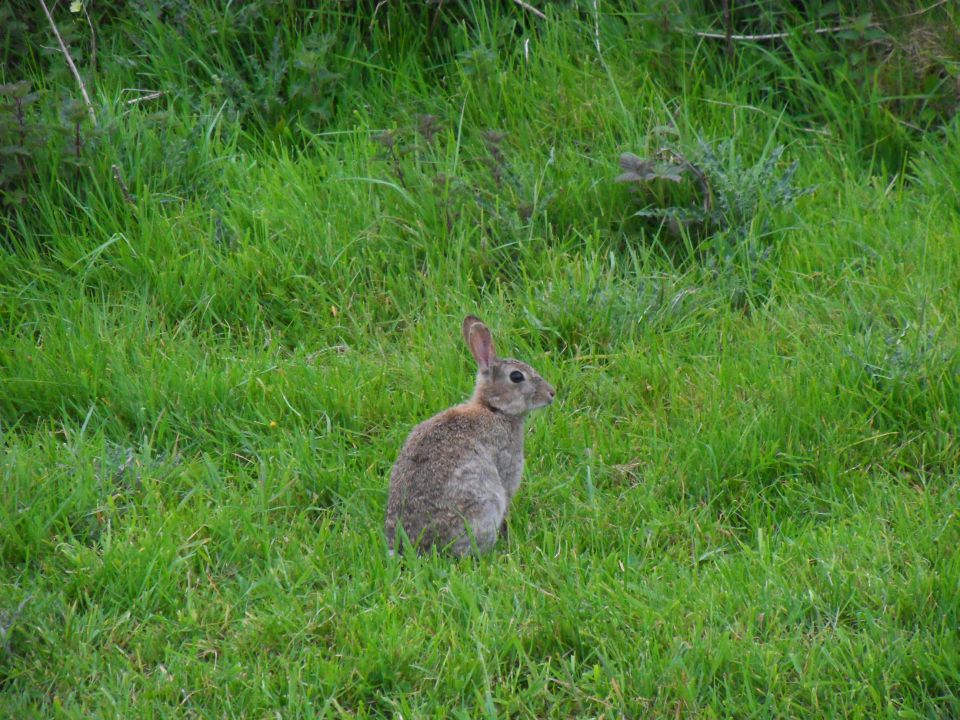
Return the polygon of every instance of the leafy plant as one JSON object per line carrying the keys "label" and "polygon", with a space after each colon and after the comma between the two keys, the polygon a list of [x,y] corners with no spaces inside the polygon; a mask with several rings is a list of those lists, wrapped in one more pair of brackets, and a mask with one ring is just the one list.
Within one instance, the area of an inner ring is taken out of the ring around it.
{"label": "leafy plant", "polygon": [[89,121],[85,106],[80,102],[67,98],[60,102],[56,121],[40,111],[40,94],[32,90],[28,80],[0,85],[0,205],[10,207],[23,205],[30,198],[30,188],[41,166],[65,178],[75,178],[78,171],[88,166],[88,160],[101,133],[99,129],[89,127]]}
{"label": "leafy plant", "polygon": [[0,85],[0,158],[0,203],[7,205],[21,204],[26,198],[25,185],[34,172],[33,154],[43,143],[37,127],[29,121],[27,112],[30,106],[36,101],[38,96],[36,92],[31,92],[31,84],[28,80]]}
{"label": "leafy plant", "polygon": [[[623,153],[620,158],[621,173],[616,181],[629,184],[646,196],[647,206],[635,212],[634,216],[659,220],[676,233],[687,232],[715,240],[713,248],[726,256],[749,238],[768,237],[771,232],[770,210],[788,207],[798,198],[813,191],[814,187],[798,187],[795,182],[798,161],[781,168],[784,145],[777,146],[764,158],[753,164],[746,164],[728,140],[715,144],[700,140],[690,153],[671,146],[662,147],[651,159],[644,159],[632,153]],[[656,184],[668,182],[684,189],[668,197],[656,191]],[[693,179],[693,190],[684,182]],[[664,204],[664,200],[674,200],[674,204]],[[661,207],[654,206],[653,201],[660,201]]]}
{"label": "leafy plant", "polygon": [[900,431],[920,431],[927,435],[925,441],[935,442],[936,436],[948,416],[945,409],[955,407],[960,389],[960,355],[954,343],[944,337],[944,332],[925,331],[909,321],[898,328],[881,328],[882,343],[875,342],[873,327],[868,327],[859,347],[850,344],[844,352],[863,372],[861,395],[870,411],[870,423],[875,427]]}

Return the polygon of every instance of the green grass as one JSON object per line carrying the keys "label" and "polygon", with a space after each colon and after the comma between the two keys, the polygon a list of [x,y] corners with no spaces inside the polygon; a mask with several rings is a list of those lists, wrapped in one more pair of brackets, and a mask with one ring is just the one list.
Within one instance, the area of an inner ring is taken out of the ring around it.
{"label": "green grass", "polygon": [[[593,15],[591,3],[546,5],[552,20],[540,23],[508,4],[448,11],[433,39],[423,39],[433,11],[410,18],[391,4],[373,24],[342,9],[301,17],[279,9],[248,35],[215,24],[173,26],[127,18],[102,26],[95,96],[101,129],[85,169],[64,170],[53,139],[39,155],[27,205],[6,210],[0,275],[0,717],[750,717],[951,718],[960,716],[960,131],[956,118],[922,132],[898,119],[873,88],[808,73],[792,107],[782,100],[817,53],[840,52],[828,39],[794,38],[788,52],[742,46],[737,59],[637,13]],[[458,328],[467,312],[486,319],[502,352],[531,362],[559,391],[558,403],[530,418],[525,479],[510,513],[510,540],[482,559],[388,558],[381,530],[389,469],[411,426],[468,395],[474,372]],[[817,188],[790,208],[763,208],[743,247],[724,259],[631,216],[642,205],[616,178],[619,153],[653,154],[671,122],[670,143],[732,140],[731,168],[751,167],[781,143],[801,185]],[[216,92],[200,70],[253,62],[240,43],[293,48],[308,31],[335,33],[324,60],[340,77],[333,114],[292,116]],[[52,57],[35,52],[8,71],[27,75],[51,97],[73,88]],[[498,186],[481,133],[490,128],[506,132]],[[435,113],[441,131],[431,143],[413,132],[417,113]],[[159,103],[125,104],[122,87],[163,89]],[[394,163],[376,137],[388,128],[407,150]],[[120,164],[136,203],[127,205],[109,167]],[[34,122],[57,122],[56,102],[40,102]],[[956,9],[941,5],[933,16],[956,21]]]}

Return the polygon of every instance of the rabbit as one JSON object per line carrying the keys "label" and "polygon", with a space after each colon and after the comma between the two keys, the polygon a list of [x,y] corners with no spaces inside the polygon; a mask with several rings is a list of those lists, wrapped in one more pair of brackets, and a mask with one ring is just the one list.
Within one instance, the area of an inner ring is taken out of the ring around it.
{"label": "rabbit", "polygon": [[390,555],[394,554],[399,527],[420,553],[432,548],[458,556],[489,551],[506,529],[506,513],[520,483],[523,466],[524,421],[528,412],[552,404],[556,390],[529,365],[512,359],[497,358],[489,328],[472,314],[462,321],[462,334],[478,365],[475,389],[472,398],[421,423],[411,431],[391,471],[385,526]]}

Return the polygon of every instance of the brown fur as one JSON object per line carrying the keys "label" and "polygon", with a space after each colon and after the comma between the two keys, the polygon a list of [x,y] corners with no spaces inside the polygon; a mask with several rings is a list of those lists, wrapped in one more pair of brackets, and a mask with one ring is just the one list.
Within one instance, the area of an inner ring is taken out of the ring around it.
{"label": "brown fur", "polygon": [[[555,390],[527,364],[515,360],[497,358],[488,328],[477,317],[469,316],[463,322],[463,335],[478,364],[476,387],[470,401],[449,409],[416,426],[410,434],[392,470],[385,525],[385,531],[390,549],[394,549],[399,527],[421,552],[433,546],[458,556],[491,549],[505,526],[506,512],[519,485],[523,466],[523,431],[526,414],[531,410],[548,405],[553,401]],[[509,376],[516,371],[523,373],[525,379],[517,384]]]}

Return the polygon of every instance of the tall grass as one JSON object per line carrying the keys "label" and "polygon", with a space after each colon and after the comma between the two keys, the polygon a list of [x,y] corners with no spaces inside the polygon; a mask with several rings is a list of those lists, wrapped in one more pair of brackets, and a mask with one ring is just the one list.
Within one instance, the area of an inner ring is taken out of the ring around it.
{"label": "tall grass", "polygon": [[[79,169],[60,162],[57,97],[73,88],[35,34],[2,81],[29,78],[42,93],[29,119],[51,137],[36,153],[26,204],[6,206],[0,270],[0,715],[12,717],[573,717],[953,717],[960,714],[960,481],[960,300],[960,154],[956,118],[939,117],[924,126],[887,108],[882,83],[861,87],[825,69],[857,43],[798,32],[778,44],[738,44],[732,61],[721,43],[694,36],[711,18],[663,4],[641,12],[604,3],[544,4],[545,22],[508,3],[450,4],[429,32],[435,8],[340,4],[306,13],[289,6],[157,3],[97,15],[99,70],[91,78],[99,123]],[[531,361],[559,390],[558,404],[530,421],[525,479],[511,512],[509,540],[480,560],[388,559],[381,533],[388,471],[411,425],[465,397],[473,372],[457,329],[466,312],[484,317],[504,353]],[[637,194],[615,181],[623,151],[651,158],[661,146],[692,147],[700,140],[726,144],[727,178],[745,178],[778,145],[809,194],[745,223],[745,246],[767,248],[720,264],[697,235],[634,215],[650,202],[697,202],[682,186]],[[956,10],[947,3],[910,22],[955,22]],[[83,24],[57,12],[82,54]],[[129,104],[129,87],[162,91],[160,98]],[[122,169],[133,204],[111,174],[114,163]]]}

